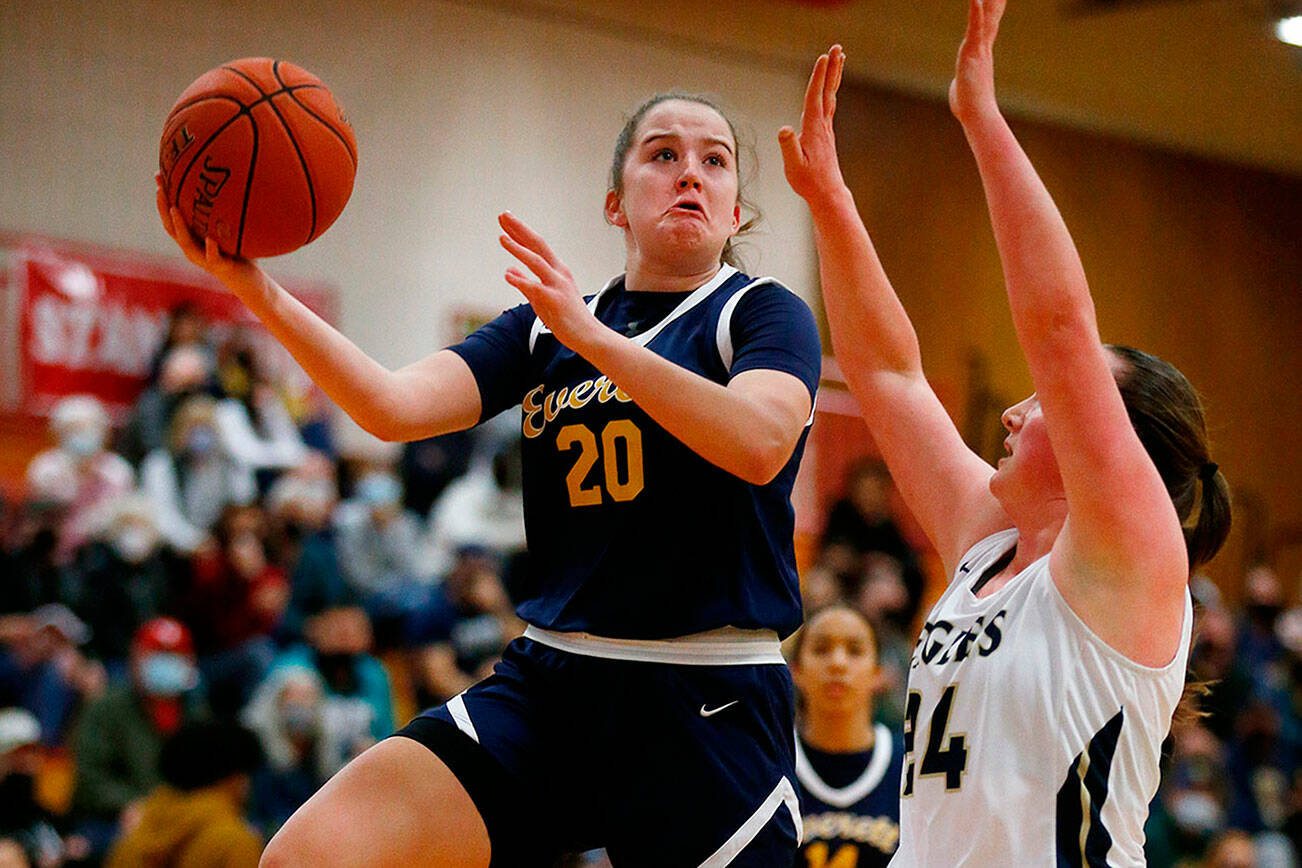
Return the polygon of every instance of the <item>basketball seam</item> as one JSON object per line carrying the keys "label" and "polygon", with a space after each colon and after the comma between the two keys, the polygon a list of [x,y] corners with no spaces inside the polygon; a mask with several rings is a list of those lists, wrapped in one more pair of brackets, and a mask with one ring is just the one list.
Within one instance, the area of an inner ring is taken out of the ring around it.
{"label": "basketball seam", "polygon": [[[321,124],[341,141],[356,171],[358,164],[357,157],[347,139],[325,118],[320,115],[309,106],[297,98],[294,92],[289,91],[289,97],[310,116]],[[323,90],[329,90],[321,86],[313,85],[306,85],[295,88],[295,90],[314,88],[318,87]]]}
{"label": "basketball seam", "polygon": [[[182,174],[181,178],[182,182],[194,162],[206,147],[232,123],[244,113],[243,104],[233,97],[222,95],[212,95],[198,98],[192,102],[175,108],[169,115],[164,128],[165,134],[171,125],[172,118],[182,109],[196,105],[206,100],[230,100],[242,108],[235,114],[224,123],[205,140],[195,152]],[[173,166],[165,179],[169,186],[171,177],[179,164]],[[172,203],[179,207],[180,202],[179,195],[180,189],[178,185],[176,202]]]}
{"label": "basketball seam", "polygon": [[264,97],[269,96],[254,79],[237,67],[223,65],[220,69],[232,72],[244,79],[256,89]]}
{"label": "basketball seam", "polygon": [[244,194],[240,217],[240,223],[237,238],[235,257],[242,257],[243,235],[245,230],[248,204],[253,187],[259,143],[259,132],[258,125],[250,114],[250,120],[253,132],[253,138],[248,173],[244,190]]}
{"label": "basketball seam", "polygon": [[[317,220],[317,205],[313,179],[305,158],[293,131],[286,120],[277,107],[273,98],[268,102],[272,110],[276,115],[294,148],[307,184],[311,209],[311,219],[308,234],[304,244],[309,243],[314,239]],[[286,83],[280,78],[279,71],[280,62],[276,61],[273,65],[273,75],[282,88],[288,89]]]}

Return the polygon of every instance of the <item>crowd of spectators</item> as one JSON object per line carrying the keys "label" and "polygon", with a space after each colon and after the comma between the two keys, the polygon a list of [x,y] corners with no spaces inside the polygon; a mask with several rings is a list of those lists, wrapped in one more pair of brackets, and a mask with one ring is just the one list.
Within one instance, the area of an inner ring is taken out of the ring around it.
{"label": "crowd of spectators", "polygon": [[[219,345],[194,310],[178,310],[145,389],[119,426],[92,396],[66,397],[49,414],[54,446],[31,459],[22,496],[0,506],[0,866],[182,864],[185,847],[216,864],[255,865],[261,845],[334,771],[423,708],[444,701],[488,673],[505,644],[523,628],[513,615],[512,590],[526,569],[517,418],[419,442],[390,453],[340,454],[325,425],[289,393],[261,343],[239,331]],[[1297,868],[1302,850],[1302,607],[1287,609],[1290,594],[1270,567],[1248,571],[1238,607],[1227,605],[1212,582],[1195,576],[1196,638],[1190,661],[1194,707],[1178,717],[1164,751],[1164,774],[1146,829],[1152,868]],[[801,585],[808,609],[841,598],[863,611],[877,632],[885,688],[875,705],[878,721],[899,730],[911,652],[939,567],[903,522],[889,475],[879,461],[853,463]],[[570,864],[602,865],[593,853]]]}
{"label": "crowd of spectators", "polygon": [[220,343],[196,310],[178,309],[143,392],[117,424],[101,401],[85,394],[59,400],[48,417],[54,445],[30,460],[24,490],[0,506],[0,866],[191,864],[255,865],[262,844],[335,770],[429,704],[440,703],[483,675],[519,630],[507,588],[525,563],[517,420],[392,449],[339,450],[324,425],[278,374],[281,358],[252,332],[236,331]]}

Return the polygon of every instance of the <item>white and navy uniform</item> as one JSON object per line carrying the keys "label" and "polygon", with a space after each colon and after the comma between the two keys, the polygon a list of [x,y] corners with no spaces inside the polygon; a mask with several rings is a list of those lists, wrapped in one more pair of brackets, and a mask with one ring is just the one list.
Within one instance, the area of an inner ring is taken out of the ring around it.
{"label": "white and navy uniform", "polygon": [[804,836],[794,868],[884,868],[899,844],[899,783],[903,761],[902,745],[887,727],[875,723],[873,747],[866,751],[843,753],[825,752],[810,745],[797,734],[796,747],[796,765]]}
{"label": "white and navy uniform", "polygon": [[[549,854],[605,847],[616,866],[788,865],[800,834],[792,739],[793,691],[778,642],[801,624],[790,493],[808,431],[808,422],[791,457],[770,483],[752,485],[703,459],[666,431],[590,363],[561,344],[525,304],[506,312],[451,349],[466,361],[478,384],[485,419],[517,403],[522,406],[524,504],[530,568],[516,612],[529,625],[488,679],[422,716],[401,733],[427,744],[452,768],[477,804],[493,843],[493,865],[544,864]],[[815,396],[821,357],[818,332],[808,305],[774,280],[751,278],[725,265],[713,279],[690,293],[629,292],[619,277],[586,301],[598,320],[672,362],[721,385],[747,369],[792,373]]]}
{"label": "white and navy uniform", "polygon": [[1192,602],[1186,598],[1182,639],[1172,662],[1160,668],[1141,666],[1107,645],[1072,611],[1050,576],[1048,555],[1034,562],[988,596],[978,599],[972,587],[1008,564],[1018,532],[1006,529],[981,540],[964,555],[950,585],[930,613],[913,652],[906,702],[900,846],[891,868],[1036,866],[1134,868],[1145,865],[1143,825],[1159,782],[1159,753],[1183,690],[1192,623]]}

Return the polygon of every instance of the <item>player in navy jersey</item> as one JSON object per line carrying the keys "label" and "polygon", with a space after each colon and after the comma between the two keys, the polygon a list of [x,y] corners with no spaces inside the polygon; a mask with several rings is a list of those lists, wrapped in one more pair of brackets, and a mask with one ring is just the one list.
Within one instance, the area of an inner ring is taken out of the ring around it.
{"label": "player in navy jersey", "polygon": [[797,772],[804,836],[794,868],[876,868],[887,865],[899,842],[899,784],[903,763],[902,743],[889,728],[873,721],[873,697],[883,687],[875,634],[862,612],[837,602],[810,614],[804,626],[793,638],[788,658],[800,700],[797,740]]}
{"label": "player in navy jersey", "polygon": [[800,835],[792,728],[795,696],[778,642],[801,623],[790,494],[812,413],[821,355],[819,336],[808,306],[774,280],[750,278],[731,265],[731,240],[742,227],[737,138],[731,122],[704,97],[667,93],[640,106],[617,139],[604,213],[624,238],[627,269],[598,292],[582,292],[546,242],[510,213],[500,215],[501,243],[519,262],[505,276],[527,299],[462,342],[399,371],[388,371],[287,294],[254,263],[224,258],[210,239],[202,250],[158,194],[162,220],[190,260],[216,276],[250,307],[330,396],[364,428],[387,440],[411,440],[468,427],[518,403],[523,409],[525,511],[532,572],[518,612],[529,625],[488,679],[419,718],[354,761],[301,808],[269,844],[263,864],[484,866],[545,865],[558,853],[606,847],[615,866],[789,865]]}

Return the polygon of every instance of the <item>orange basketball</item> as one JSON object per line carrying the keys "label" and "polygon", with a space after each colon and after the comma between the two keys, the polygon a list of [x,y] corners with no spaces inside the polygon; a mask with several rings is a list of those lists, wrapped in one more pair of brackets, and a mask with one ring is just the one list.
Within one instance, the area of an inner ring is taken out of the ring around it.
{"label": "orange basketball", "polygon": [[352,190],[357,163],[355,135],[338,103],[319,78],[291,63],[267,58],[248,58],[232,61],[199,77],[181,95],[166,120],[160,147],[159,162],[165,193],[197,238],[213,237],[225,254],[248,258],[273,256],[293,251],[320,236],[342,212]]}

